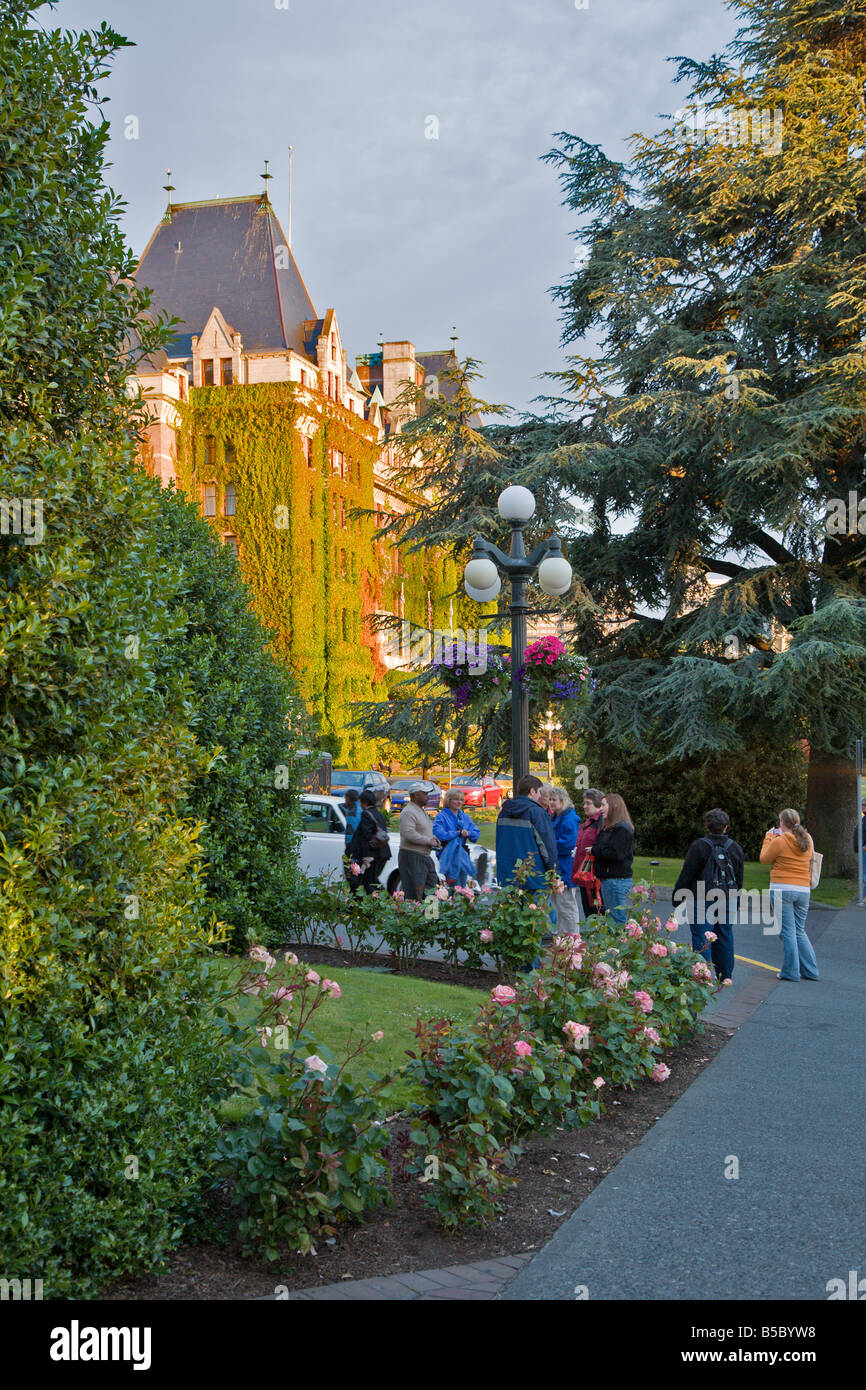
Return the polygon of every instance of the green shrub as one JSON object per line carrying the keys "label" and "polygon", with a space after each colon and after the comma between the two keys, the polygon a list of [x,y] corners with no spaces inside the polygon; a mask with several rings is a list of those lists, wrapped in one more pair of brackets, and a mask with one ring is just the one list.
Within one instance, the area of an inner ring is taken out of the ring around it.
{"label": "green shrub", "polygon": [[[118,204],[101,182],[107,127],[91,125],[95,83],[121,41],[108,31],[80,38],[45,31],[21,3],[0,6],[2,206],[0,234],[0,497],[41,503],[43,535],[0,535],[0,997],[0,1245],[4,1275],[43,1278],[46,1296],[87,1296],[116,1274],[148,1271],[178,1239],[198,1200],[225,1058],[213,1039],[205,951],[213,941],[198,875],[198,828],[183,816],[183,795],[204,764],[189,727],[187,700],[179,679],[155,682],[156,654],[182,630],[173,606],[177,575],[155,552],[156,490],[135,465],[138,415],[127,394],[123,349],[144,302],[130,284],[131,259],[116,226]],[[141,341],[151,351],[161,335],[142,325]]]}
{"label": "green shrub", "polygon": [[767,826],[777,819],[779,810],[786,806],[805,807],[807,764],[802,748],[797,743],[782,751],[759,744],[744,753],[734,753],[702,762],[697,759],[658,762],[646,753],[628,753],[603,745],[590,745],[584,753],[590,785],[623,795],[635,827],[637,854],[683,857],[691,841],[705,834],[704,813],[719,806],[730,815],[729,832],[744,848],[747,859],[757,859]]}
{"label": "green shrub", "polygon": [[219,751],[209,768],[193,780],[186,797],[187,812],[202,823],[201,847],[206,861],[205,880],[209,909],[230,925],[229,950],[243,950],[251,938],[262,940],[266,932],[276,941],[285,940],[293,919],[290,910],[292,887],[299,876],[296,837],[293,833],[299,788],[299,767],[288,720],[299,698],[293,677],[274,657],[268,646],[270,636],[249,606],[249,595],[242,582],[234,552],[220,543],[196,507],[175,490],[160,489],[157,546],[166,564],[181,575],[170,607],[183,617],[183,629],[161,648],[156,669],[159,682],[183,676],[191,699],[190,723],[201,745]]}

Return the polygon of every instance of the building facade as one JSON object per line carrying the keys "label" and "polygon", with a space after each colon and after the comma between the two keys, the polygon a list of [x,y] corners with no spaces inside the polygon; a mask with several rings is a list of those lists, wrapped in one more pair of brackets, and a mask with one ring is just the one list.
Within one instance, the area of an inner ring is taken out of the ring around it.
{"label": "building facade", "polygon": [[195,500],[222,540],[235,551],[255,609],[275,634],[275,650],[294,670],[303,697],[317,714],[338,758],[354,763],[369,761],[376,753],[347,725],[353,701],[385,698],[389,646],[369,625],[372,614],[390,612],[430,627],[444,624],[455,579],[453,562],[442,551],[406,557],[393,544],[373,541],[377,527],[412,503],[389,476],[387,438],[402,423],[393,405],[408,381],[421,385],[454,359],[453,352],[417,354],[411,342],[388,342],[350,367],[334,308],[318,317],[267,195],[196,203],[170,203],[136,267],[136,282],[151,292],[150,312],[178,320],[175,335],[162,352],[136,362],[136,383],[147,403],[149,420],[141,446],[145,464],[164,485],[176,485]]}

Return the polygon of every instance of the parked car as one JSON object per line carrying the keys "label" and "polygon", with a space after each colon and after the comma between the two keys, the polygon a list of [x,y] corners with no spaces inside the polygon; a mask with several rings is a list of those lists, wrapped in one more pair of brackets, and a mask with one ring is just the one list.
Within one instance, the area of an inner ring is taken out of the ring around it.
{"label": "parked car", "polygon": [[465,798],[465,805],[480,807],[484,806],[498,808],[505,795],[502,788],[492,776],[476,777],[467,774],[454,777],[451,786],[462,791]]}
{"label": "parked car", "polygon": [[407,777],[391,780],[391,806],[393,810],[402,810],[408,802],[409,796],[409,788],[416,783],[420,783],[427,793],[427,810],[437,812],[441,808],[443,792],[440,786],[433,781]]}
{"label": "parked car", "polygon": [[[299,862],[303,873],[311,878],[324,876],[335,882],[341,881],[344,875],[343,857],[345,852],[345,818],[340,797],[305,795],[300,798],[300,845]],[[495,884],[495,853],[477,844],[469,847],[477,882]],[[392,894],[400,885],[398,864],[399,832],[393,831],[389,833],[390,855],[380,874],[380,883]]]}
{"label": "parked car", "polygon": [[391,789],[387,778],[377,770],[361,770],[333,769],[331,773],[330,790],[332,794],[340,796],[349,788],[355,788],[359,792],[366,788],[370,788],[375,792],[377,805],[386,813],[391,811]]}

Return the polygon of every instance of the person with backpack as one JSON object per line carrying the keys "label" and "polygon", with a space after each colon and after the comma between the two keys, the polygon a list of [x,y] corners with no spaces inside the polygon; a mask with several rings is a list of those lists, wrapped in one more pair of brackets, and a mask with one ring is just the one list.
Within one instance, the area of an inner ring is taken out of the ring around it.
{"label": "person with backpack", "polygon": [[377,805],[375,792],[370,788],[365,788],[360,795],[361,818],[349,846],[349,859],[361,867],[361,875],[353,874],[351,868],[347,869],[347,877],[352,891],[356,893],[361,889],[370,894],[379,884],[379,875],[392,854],[387,823],[382,812]]}
{"label": "person with backpack", "polygon": [[602,799],[601,808],[603,822],[592,847],[597,876],[600,881],[604,908],[618,924],[624,925],[627,918],[626,903],[633,886],[632,874],[635,838],[633,825],[624,799],[619,794],[609,793]]}
{"label": "person with backpack", "polygon": [[[693,949],[714,966],[719,986],[731,986],[734,966],[734,948],[733,929],[737,915],[737,896],[743,885],[745,854],[740,845],[728,836],[729,817],[721,808],[714,808],[705,814],[706,835],[692,842],[686,854],[683,866],[673,890],[673,908],[694,904],[690,926]],[[717,938],[709,945],[705,937],[708,928]]]}
{"label": "person with backpack", "polygon": [[805,980],[816,981],[820,978],[814,949],[805,929],[810,900],[814,847],[811,837],[801,823],[799,813],[793,809],[785,809],[780,814],[778,826],[767,830],[760,853],[760,862],[770,865],[770,894],[775,920],[779,925],[784,959],[778,979],[793,981]]}

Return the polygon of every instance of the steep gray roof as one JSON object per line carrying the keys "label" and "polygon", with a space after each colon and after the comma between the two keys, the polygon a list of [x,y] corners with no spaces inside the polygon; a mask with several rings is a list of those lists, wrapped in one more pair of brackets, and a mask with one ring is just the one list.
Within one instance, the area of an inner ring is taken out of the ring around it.
{"label": "steep gray roof", "polygon": [[191,337],[201,333],[213,307],[218,307],[228,323],[241,334],[244,351],[288,348],[307,356],[303,324],[318,318],[273,208],[258,195],[240,198],[170,205],[170,221],[158,224],[135,272],[136,283],[151,289],[151,313],[163,312],[182,321],[183,327],[168,350],[170,358],[191,356]]}

